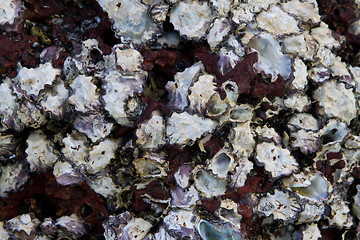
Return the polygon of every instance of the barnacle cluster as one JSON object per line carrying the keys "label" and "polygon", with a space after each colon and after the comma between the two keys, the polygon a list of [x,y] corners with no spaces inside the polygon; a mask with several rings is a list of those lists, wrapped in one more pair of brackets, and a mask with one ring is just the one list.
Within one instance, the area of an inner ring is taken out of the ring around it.
{"label": "barnacle cluster", "polygon": [[360,1],[350,1],[296,0],[55,0],[3,0],[0,8],[0,239],[150,239],[360,239],[360,58]]}

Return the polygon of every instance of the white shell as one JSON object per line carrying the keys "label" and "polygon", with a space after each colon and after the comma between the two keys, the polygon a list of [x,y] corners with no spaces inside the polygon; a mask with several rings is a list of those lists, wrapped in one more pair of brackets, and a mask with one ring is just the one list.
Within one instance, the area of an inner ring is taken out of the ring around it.
{"label": "white shell", "polygon": [[78,184],[83,181],[85,177],[78,171],[74,169],[70,163],[66,162],[58,161],[55,165],[53,171],[53,175],[55,176],[56,180],[59,184],[64,185]]}
{"label": "white shell", "polygon": [[332,35],[332,33],[327,24],[323,22],[321,22],[320,26],[316,28],[312,28],[311,30],[311,34],[313,38],[317,41],[320,46],[324,46],[330,49],[339,47],[340,46],[339,42],[336,41]]}
{"label": "white shell", "polygon": [[190,0],[185,2],[181,2],[174,6],[170,14],[170,21],[174,26],[175,30],[179,31],[181,35],[183,35],[190,39],[198,40],[204,36],[212,20],[213,16],[211,8],[208,6],[207,2],[200,3],[196,0]]}
{"label": "white shell", "polygon": [[0,25],[9,24],[13,24],[15,21],[19,16],[23,6],[21,2],[17,0],[4,0],[0,6],[0,12],[3,14],[0,14]]}
{"label": "white shell", "polygon": [[105,104],[105,108],[114,119],[120,124],[126,126],[132,126],[132,122],[128,118],[125,108],[126,104],[126,99],[127,101],[129,97],[133,97],[135,93],[139,93],[143,91],[143,85],[144,83],[135,76],[123,76],[120,72],[116,71],[110,71],[106,76],[104,80],[106,84],[105,83],[104,89],[106,93],[102,98],[103,98]]}
{"label": "white shell", "polygon": [[301,172],[303,173],[294,174],[290,176],[283,181],[284,186],[296,192],[301,196],[313,200],[320,201],[326,198],[329,194],[329,183],[324,177],[321,173],[314,173],[310,172],[306,173]]}
{"label": "white shell", "polygon": [[226,181],[222,179],[219,179],[214,176],[210,173],[205,170],[201,169],[195,169],[193,174],[194,178],[195,184],[196,189],[201,192],[201,194],[207,198],[209,198],[225,194],[226,188]]}
{"label": "white shell", "polygon": [[344,200],[341,196],[336,193],[333,193],[327,203],[331,208],[331,212],[330,217],[326,217],[329,221],[330,226],[336,227],[339,228],[349,228],[353,223],[352,217],[350,213],[349,204],[346,202]]}
{"label": "white shell", "polygon": [[19,70],[18,74],[14,80],[15,83],[19,85],[20,89],[25,92],[27,97],[33,96],[38,97],[40,91],[44,89],[48,85],[52,85],[56,78],[56,76],[60,75],[60,70],[52,67],[51,63],[47,62],[49,63],[41,64],[36,68],[27,69],[29,68],[24,67]]}
{"label": "white shell", "polygon": [[105,228],[104,236],[106,240],[128,239],[139,240],[143,239],[149,231],[152,226],[149,222],[141,218],[137,218],[133,216],[130,212],[125,212],[118,215],[110,215],[106,221],[103,224],[104,230]]}
{"label": "white shell", "polygon": [[230,137],[231,141],[230,142],[234,150],[234,153],[239,157],[248,157],[252,154],[255,144],[255,140],[254,140],[252,131],[250,127],[250,121],[243,123],[237,123],[235,127],[231,129]]}
{"label": "white shell", "polygon": [[290,154],[289,150],[279,147],[274,145],[274,143],[268,143],[264,142],[257,145],[256,152],[256,159],[258,163],[265,166],[265,170],[271,173],[273,178],[278,178],[282,176],[290,175],[294,171],[298,169],[298,164],[296,160]]}
{"label": "white shell", "polygon": [[101,171],[109,164],[111,159],[115,158],[115,152],[117,148],[119,145],[118,141],[108,139],[104,139],[106,140],[102,141],[97,145],[93,146],[92,150],[90,151],[88,161],[86,165],[86,169],[88,173],[93,174],[95,174]]}
{"label": "white shell", "polygon": [[336,80],[332,80],[317,88],[314,93],[314,97],[319,103],[321,107],[320,114],[326,115],[329,118],[336,117],[349,124],[352,119],[356,117],[356,107],[355,98],[353,93],[351,89],[346,89],[345,84],[341,83],[337,83]]}
{"label": "white shell", "polygon": [[297,21],[292,17],[283,11],[277,6],[276,5],[272,5],[268,11],[264,11],[259,14],[256,18],[256,21],[258,25],[261,29],[265,30],[275,35],[277,34],[281,35],[295,33],[299,32],[299,29],[297,25]]}
{"label": "white shell", "polygon": [[27,181],[29,177],[28,173],[27,172],[27,167],[22,163],[17,163],[15,164],[7,165],[1,167],[0,184],[0,197],[5,197],[9,193],[13,191],[18,191]]}
{"label": "white shell", "polygon": [[120,190],[119,186],[115,185],[113,181],[109,175],[105,173],[102,173],[95,176],[95,177],[88,181],[87,182],[92,189],[97,193],[101,195],[106,198],[113,196],[119,192]]}
{"label": "white shell", "polygon": [[207,105],[208,102],[212,96],[216,93],[215,88],[216,90],[216,85],[214,81],[214,77],[211,75],[206,74],[199,77],[198,79],[189,89],[191,93],[188,95],[188,99],[190,104],[189,107],[190,111],[196,112],[197,113],[201,113],[201,114],[205,112]]}
{"label": "white shell", "polygon": [[295,58],[293,66],[294,68],[294,73],[293,71],[294,76],[294,80],[291,83],[290,87],[295,90],[300,91],[304,90],[307,85],[308,80],[307,79],[307,75],[308,75],[306,66],[302,60],[298,58]]}
{"label": "white shell", "polygon": [[20,239],[18,235],[23,231],[24,231],[27,236],[32,237],[30,236],[35,237],[36,233],[37,233],[37,229],[40,224],[40,220],[36,218],[34,213],[27,213],[29,214],[25,214],[17,216],[13,218],[6,222],[6,224],[10,231],[16,236]]}
{"label": "white shell", "polygon": [[284,106],[292,110],[295,110],[299,112],[303,112],[307,110],[310,107],[311,103],[311,99],[306,95],[302,93],[300,94],[294,94],[285,99],[284,100]]}
{"label": "white shell", "polygon": [[298,201],[295,196],[290,196],[289,193],[281,191],[275,189],[273,194],[268,193],[266,196],[261,198],[258,204],[255,208],[256,211],[268,217],[272,215],[275,220],[277,219],[285,221],[292,221],[296,219],[298,214],[301,210],[301,206],[299,205]]}
{"label": "white shell", "polygon": [[317,240],[322,237],[321,232],[316,223],[312,223],[307,226],[305,230],[304,229],[302,233],[303,235],[303,239],[316,240]]}
{"label": "white shell", "polygon": [[186,69],[182,72],[177,72],[174,77],[174,82],[170,81],[166,84],[165,88],[169,93],[169,101],[168,105],[178,111],[183,111],[187,107],[189,103],[187,98],[188,96],[188,90],[195,80],[199,75],[205,72],[203,64],[199,62]]}
{"label": "white shell", "polygon": [[55,225],[57,226],[66,233],[69,237],[76,238],[76,239],[81,237],[81,236],[85,235],[87,231],[84,223],[83,220],[81,220],[75,213],[69,216],[63,216],[57,219]]}
{"label": "white shell", "polygon": [[113,22],[113,28],[118,38],[123,37],[125,41],[131,41],[136,44],[144,43],[150,40],[155,35],[158,30],[158,28],[148,15],[148,8],[138,0],[97,0],[99,4]]}
{"label": "white shell", "polygon": [[16,98],[12,93],[10,84],[9,80],[7,80],[0,84],[0,110],[1,124],[5,124],[5,127],[10,128],[14,127],[14,123],[15,119],[17,103],[16,102]]}
{"label": "white shell", "polygon": [[159,111],[153,111],[152,114],[151,118],[139,125],[141,126],[136,130],[136,134],[137,138],[136,143],[141,147],[146,149],[153,150],[157,148],[166,143],[165,138],[165,122]]}
{"label": "white shell", "polygon": [[206,133],[212,131],[217,125],[215,121],[208,119],[204,119],[196,115],[191,115],[187,112],[179,113],[174,112],[168,119],[166,129],[166,135],[169,140],[169,144],[187,144],[192,141],[194,141],[202,136]]}
{"label": "white shell", "polygon": [[194,215],[192,210],[173,209],[169,212],[167,216],[164,217],[164,222],[165,228],[172,234],[170,235],[179,236],[177,239],[182,239],[186,237],[190,238],[190,239],[194,238],[195,232],[195,227],[194,223],[195,215]]}
{"label": "white shell", "polygon": [[207,36],[207,41],[211,49],[214,50],[223,40],[228,34],[230,32],[231,28],[230,22],[226,19],[228,18],[220,18],[215,20],[212,27],[211,27],[209,32]]}
{"label": "white shell", "polygon": [[4,222],[2,221],[0,221],[0,239],[10,239],[10,235],[8,231],[4,228]]}
{"label": "white shell", "polygon": [[247,178],[247,174],[250,173],[253,168],[253,166],[254,164],[246,158],[241,158],[238,160],[238,164],[235,168],[234,172],[231,176],[231,181],[230,185],[233,187],[238,188],[243,187]]}
{"label": "white shell", "polygon": [[53,117],[58,118],[62,118],[68,110],[67,103],[69,96],[69,90],[65,88],[65,85],[63,81],[58,82],[60,83],[56,83],[54,87],[50,90],[45,93],[43,97],[39,102],[42,107],[43,111],[50,112],[52,118]]}
{"label": "white shell", "polygon": [[28,146],[26,150],[27,158],[28,163],[29,161],[30,167],[30,171],[34,172],[39,172],[44,171],[52,167],[59,157],[55,154],[52,142],[47,139],[42,131],[33,131],[29,136],[26,142]]}
{"label": "white shell", "polygon": [[71,135],[69,133],[62,141],[63,145],[64,143],[64,148],[60,151],[64,154],[64,158],[71,161],[78,166],[87,164],[86,163],[86,159],[88,155],[89,150],[90,150],[87,144],[87,140],[85,136],[76,132],[75,130]]}
{"label": "white shell", "polygon": [[124,49],[122,50],[118,48],[115,48],[116,65],[121,68],[122,71],[131,73],[133,72],[137,72],[141,70],[141,66],[143,61],[143,56],[142,58],[141,53],[134,49]]}
{"label": "white shell", "polygon": [[267,75],[271,75],[271,81],[274,82],[277,78],[278,73],[286,80],[290,76],[291,72],[291,57],[282,53],[281,48],[279,44],[271,35],[267,34],[262,34],[258,37],[252,37],[247,46],[252,48],[256,50],[259,54],[259,60],[254,64],[254,68],[259,72],[263,72]]}
{"label": "white shell", "polygon": [[223,149],[218,152],[215,155],[211,160],[209,165],[209,169],[211,169],[214,174],[221,178],[225,178],[225,180],[227,176],[229,171],[231,171],[234,167],[234,158],[230,152],[230,151],[226,149]]}
{"label": "white shell", "polygon": [[106,120],[104,115],[100,114],[80,115],[79,113],[73,121],[73,125],[75,129],[84,134],[93,142],[97,142],[99,140],[104,138],[109,135],[113,126],[113,123],[111,123]]}
{"label": "white shell", "polygon": [[88,77],[83,75],[79,75],[71,82],[69,86],[70,86],[72,90],[72,94],[69,98],[69,103],[70,103],[74,105],[76,110],[85,113],[89,111],[95,111],[100,108],[101,104],[98,98],[98,96],[96,92],[97,87],[90,81],[92,81],[92,77]]}
{"label": "white shell", "polygon": [[313,201],[315,202],[309,201],[308,201],[302,206],[303,208],[299,215],[299,219],[297,221],[298,224],[306,223],[315,222],[319,221],[322,217],[324,213],[325,209],[324,203],[319,201]]}
{"label": "white shell", "polygon": [[316,118],[311,115],[312,114],[306,113],[299,113],[294,115],[290,118],[290,119],[287,125],[290,131],[295,132],[293,131],[297,131],[301,129],[309,131],[318,131],[319,129],[319,124]]}
{"label": "white shell", "polygon": [[301,21],[306,22],[310,21],[314,25],[318,24],[320,21],[320,17],[317,6],[315,6],[312,4],[308,2],[301,2],[298,0],[293,0],[282,4],[281,7],[284,11],[297,17],[301,19]]}

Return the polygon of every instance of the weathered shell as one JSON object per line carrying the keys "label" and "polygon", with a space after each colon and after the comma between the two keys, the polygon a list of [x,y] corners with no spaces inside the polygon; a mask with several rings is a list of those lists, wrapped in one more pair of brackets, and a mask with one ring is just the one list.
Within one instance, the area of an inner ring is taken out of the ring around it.
{"label": "weathered shell", "polygon": [[119,142],[114,140],[108,139],[102,140],[99,144],[95,145],[89,153],[88,161],[86,165],[86,169],[88,173],[93,174],[95,174],[101,171],[109,164],[111,159],[115,158],[115,152],[118,147]]}
{"label": "weathered shell", "polygon": [[188,94],[188,90],[195,80],[199,75],[205,72],[203,64],[199,62],[186,69],[182,72],[177,72],[174,77],[175,82],[168,82],[165,87],[169,94],[169,101],[168,105],[174,109],[179,111],[183,111],[187,107],[189,103],[187,98],[189,93]]}
{"label": "weathered shell", "polygon": [[193,212],[192,210],[174,209],[173,209],[164,217],[164,221],[165,229],[172,235],[178,239],[191,238],[189,239],[194,238],[195,234],[195,226],[194,221],[196,217]]}
{"label": "weathered shell", "polygon": [[317,6],[308,2],[301,2],[298,0],[293,0],[282,4],[281,7],[284,11],[288,13],[297,16],[295,17],[302,19],[300,20],[304,22],[308,22],[310,21],[313,25],[317,25],[320,21],[320,16],[318,12]]}
{"label": "weathered shell", "polygon": [[211,27],[209,32],[207,36],[207,42],[208,42],[211,49],[214,50],[224,39],[229,33],[231,29],[231,27],[230,22],[226,19],[228,18],[219,18],[215,20],[212,27]]}
{"label": "weathered shell", "polygon": [[274,143],[269,143],[263,142],[265,143],[258,144],[256,150],[256,159],[259,164],[264,165],[265,169],[270,172],[273,178],[278,178],[282,176],[290,175],[294,171],[298,169],[298,164],[296,160],[290,154],[289,150],[274,145]]}
{"label": "weathered shell", "polygon": [[157,148],[166,143],[165,136],[165,122],[159,111],[153,111],[150,119],[142,123],[138,129],[136,130],[136,134],[137,138],[136,143],[141,147],[145,149],[153,150]]}
{"label": "weathered shell", "polygon": [[201,3],[196,0],[190,0],[192,1],[181,2],[176,5],[170,12],[170,21],[174,26],[175,30],[179,31],[181,35],[183,35],[190,39],[198,40],[202,38],[206,33],[206,32],[209,27],[212,20],[213,14],[211,9],[205,1]]}
{"label": "weathered shell", "polygon": [[57,232],[58,228],[55,224],[55,222],[51,219],[53,218],[45,218],[41,224],[40,226],[41,232],[45,234],[50,237],[55,237],[55,236]]}
{"label": "weathered shell", "polygon": [[13,218],[6,222],[6,226],[15,237],[17,239],[31,240],[34,239],[36,235],[38,230],[37,229],[40,224],[40,220],[36,218],[35,214],[33,213],[27,213],[29,214],[25,214],[17,216]]}
{"label": "weathered shell", "polygon": [[249,174],[253,168],[253,166],[254,164],[246,158],[240,158],[238,161],[238,163],[235,168],[234,172],[231,176],[231,180],[230,184],[232,187],[239,188],[244,186],[247,178],[247,174]]}
{"label": "weathered shell", "polygon": [[113,126],[113,123],[109,122],[105,119],[105,116],[100,114],[82,115],[78,114],[76,117],[73,121],[73,125],[75,129],[84,134],[93,142],[97,142],[99,140],[104,138],[109,135]]}
{"label": "weathered shell", "polygon": [[248,46],[256,50],[259,54],[259,61],[254,64],[254,68],[259,72],[263,72],[267,75],[271,75],[271,81],[273,82],[277,79],[277,75],[280,74],[285,80],[289,77],[291,73],[291,60],[290,56],[283,54],[280,47],[279,43],[273,39],[271,35],[267,34],[263,34],[258,37],[253,37],[246,46]]}
{"label": "weathered shell", "polygon": [[179,187],[171,191],[171,201],[170,203],[172,207],[177,208],[175,207],[182,208],[186,208],[184,209],[190,208],[196,205],[198,200],[200,199],[200,197],[199,193],[193,185],[185,189],[183,189]]}
{"label": "weathered shell", "polygon": [[297,25],[297,21],[292,17],[283,11],[278,7],[276,5],[272,5],[269,9],[268,11],[264,11],[259,14],[256,18],[256,21],[258,25],[261,29],[265,30],[275,35],[276,34],[282,35],[287,34],[295,33],[299,32],[299,29]]}
{"label": "weathered shell", "polygon": [[62,185],[67,185],[78,184],[84,180],[85,176],[81,173],[80,172],[73,168],[71,164],[67,162],[58,161],[55,165],[53,170],[53,174],[55,177],[57,182]]}
{"label": "weathered shell", "polygon": [[202,239],[206,240],[215,239],[235,239],[242,240],[244,239],[240,231],[224,224],[216,224],[203,220],[202,220],[198,223],[197,228],[198,232]]}
{"label": "weathered shell", "polygon": [[79,75],[71,82],[69,86],[71,87],[72,91],[71,95],[69,98],[69,103],[75,106],[75,110],[85,113],[95,111],[97,111],[101,106],[98,95],[97,96],[96,89],[97,89],[96,85],[91,82],[92,81],[92,77],[88,77],[83,75]]}
{"label": "weathered shell", "polygon": [[2,12],[2,14],[0,16],[0,25],[10,24],[8,25],[10,25],[14,23],[19,16],[22,10],[23,6],[21,2],[17,0],[4,0],[1,5],[0,8],[0,12]]}
{"label": "weathered shell", "polygon": [[324,115],[329,118],[336,117],[349,124],[352,119],[356,117],[356,111],[355,98],[353,93],[351,89],[346,89],[345,84],[341,83],[337,83],[336,80],[332,80],[317,88],[314,93],[314,97],[319,103],[321,107],[320,114]]}
{"label": "weathered shell", "polygon": [[106,240],[129,239],[140,240],[144,238],[152,226],[150,223],[141,218],[137,218],[133,216],[130,212],[125,212],[118,215],[110,215],[107,220],[104,221],[102,225],[105,231],[104,236]]}
{"label": "weathered shell", "polygon": [[29,177],[28,173],[28,169],[26,165],[23,163],[17,163],[13,164],[9,164],[1,167],[0,184],[0,197],[5,197],[9,193],[15,191],[15,192],[19,190],[27,181]]}
{"label": "weathered shell", "polygon": [[112,26],[118,38],[122,38],[126,41],[130,41],[135,44],[139,44],[147,42],[159,31],[157,26],[151,19],[147,14],[148,8],[138,0],[112,0],[108,1],[104,0],[97,0],[99,4],[108,15],[113,22]]}
{"label": "weathered shell", "polygon": [[216,93],[215,88],[216,90],[214,79],[215,78],[211,75],[206,74],[206,75],[199,76],[198,80],[189,88],[190,92],[191,92],[188,96],[189,106],[189,110],[196,113],[202,114],[206,111],[208,103],[211,97]]}
{"label": "weathered shell", "polygon": [[228,174],[228,172],[232,170],[234,167],[234,162],[235,164],[234,158],[228,149],[223,149],[218,152],[215,155],[211,160],[209,165],[209,169],[211,169],[213,173],[220,177],[221,178],[226,178]]}
{"label": "weathered shell", "polygon": [[282,220],[286,222],[292,222],[298,218],[298,214],[301,210],[301,207],[297,200],[295,196],[290,196],[288,192],[285,192],[275,189],[274,194],[269,193],[264,197],[260,198],[259,204],[255,207],[256,212],[260,213],[268,217],[273,214],[274,219]]}
{"label": "weathered shell", "polygon": [[55,225],[68,236],[75,239],[79,238],[87,233],[87,231],[84,222],[75,214],[73,214],[69,216],[63,216],[57,219]]}
{"label": "weathered shell", "polygon": [[56,119],[60,119],[64,117],[65,115],[69,110],[67,104],[69,96],[69,90],[65,88],[65,85],[63,81],[60,81],[54,85],[53,88],[46,92],[43,97],[39,102],[39,103],[42,107],[43,111],[48,112],[49,112],[51,117]]}
{"label": "weathered shell", "polygon": [[105,80],[105,84],[103,87],[105,91],[105,95],[103,95],[103,99],[105,104],[105,108],[114,119],[120,124],[126,126],[132,126],[132,122],[129,118],[129,116],[126,110],[126,102],[129,98],[134,97],[135,94],[143,91],[143,85],[142,78],[140,79],[136,76],[123,76],[120,72],[113,70],[106,74]]}
{"label": "weathered shell", "polygon": [[243,123],[238,123],[232,128],[230,137],[231,141],[230,142],[234,150],[234,153],[239,157],[248,157],[252,154],[255,144],[255,142],[252,131],[250,127],[250,121]]}
{"label": "weathered shell", "polygon": [[314,200],[320,201],[326,198],[329,194],[329,182],[325,179],[321,173],[315,173],[310,172],[304,173],[294,174],[290,176],[283,181],[284,186],[296,192],[303,197],[305,197]]}
{"label": "weathered shell", "polygon": [[29,161],[30,167],[30,171],[34,172],[39,172],[47,170],[53,166],[59,157],[55,152],[52,142],[47,139],[42,131],[33,131],[29,136],[27,140],[27,144],[28,146],[26,150],[27,158],[28,163]]}
{"label": "weathered shell", "polygon": [[83,135],[73,130],[72,134],[68,134],[62,141],[64,145],[64,147],[61,151],[64,155],[65,159],[72,161],[72,162],[78,166],[84,164],[86,164],[86,159],[88,155],[89,150],[90,150],[88,146],[86,137]]}
{"label": "weathered shell", "polygon": [[97,193],[101,195],[106,198],[113,196],[118,193],[121,189],[120,190],[119,186],[115,185],[109,174],[105,172],[101,172],[101,173],[92,178],[87,181],[88,185]]}
{"label": "weathered shell", "polygon": [[216,196],[222,195],[225,193],[226,189],[226,181],[222,179],[220,179],[216,177],[212,174],[205,170],[200,168],[196,169],[194,169],[194,173],[193,173],[195,184],[196,189],[202,193],[206,198],[210,198]]}
{"label": "weathered shell", "polygon": [[0,84],[0,115],[1,125],[5,128],[14,128],[17,126],[16,121],[16,109],[17,105],[16,98],[12,93],[11,88],[10,81],[9,79]]}
{"label": "weathered shell", "polygon": [[21,68],[18,73],[14,80],[15,84],[19,86],[20,90],[24,92],[27,97],[31,97],[32,96],[36,98],[39,96],[41,90],[43,90],[46,86],[50,86],[56,80],[56,76],[60,75],[60,70],[52,67],[51,63],[45,63],[47,64],[42,64],[37,68],[29,69],[25,67]]}
{"label": "weathered shell", "polygon": [[174,113],[168,118],[167,122],[166,131],[166,135],[169,140],[169,144],[188,144],[204,135],[205,133],[210,132],[217,126],[216,122],[212,120],[208,119],[204,119],[196,115],[191,115],[186,112],[181,113]]}

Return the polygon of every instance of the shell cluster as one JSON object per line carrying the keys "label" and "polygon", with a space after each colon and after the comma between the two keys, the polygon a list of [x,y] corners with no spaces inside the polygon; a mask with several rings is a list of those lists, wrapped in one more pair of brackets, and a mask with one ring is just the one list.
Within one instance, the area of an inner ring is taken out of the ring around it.
{"label": "shell cluster", "polygon": [[[344,7],[335,0],[329,6],[321,0],[207,0],[69,0],[65,1],[5,0],[0,6],[0,152],[0,239],[140,239],[151,240],[170,239],[327,239],[360,239],[360,52],[360,1],[353,1]],[[334,22],[334,7],[348,17]]]}

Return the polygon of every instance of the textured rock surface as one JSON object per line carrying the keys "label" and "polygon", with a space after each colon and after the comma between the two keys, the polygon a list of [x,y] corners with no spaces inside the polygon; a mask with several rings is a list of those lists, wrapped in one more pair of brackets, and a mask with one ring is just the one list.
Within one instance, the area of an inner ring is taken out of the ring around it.
{"label": "textured rock surface", "polygon": [[359,115],[360,91],[360,35],[359,30],[360,2],[351,0],[249,0],[243,1],[216,0],[2,0],[0,9],[0,239],[142,239],[149,240],[170,239],[359,239],[360,139]]}

